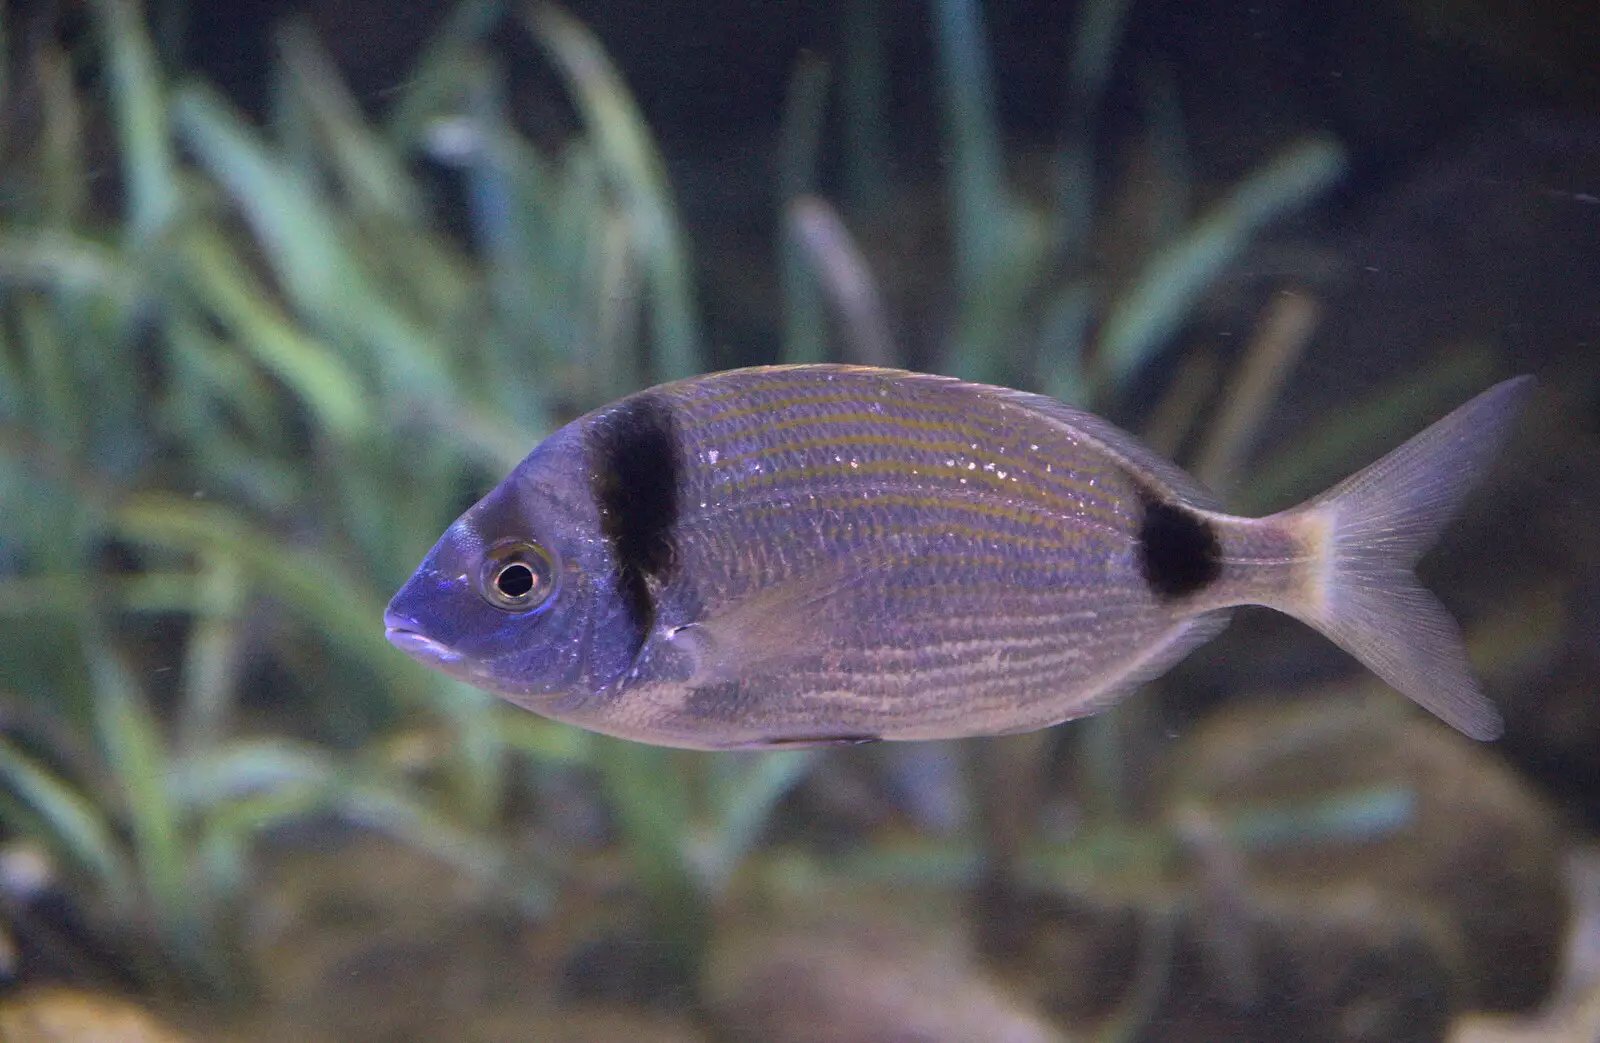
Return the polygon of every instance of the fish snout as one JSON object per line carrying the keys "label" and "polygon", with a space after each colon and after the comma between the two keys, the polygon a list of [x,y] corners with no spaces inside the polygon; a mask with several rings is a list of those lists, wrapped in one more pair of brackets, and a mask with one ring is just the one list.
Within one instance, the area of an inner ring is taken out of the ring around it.
{"label": "fish snout", "polygon": [[460,661],[460,655],[446,644],[426,635],[418,622],[390,608],[384,618],[386,639],[394,646],[416,659],[430,665],[448,665]]}

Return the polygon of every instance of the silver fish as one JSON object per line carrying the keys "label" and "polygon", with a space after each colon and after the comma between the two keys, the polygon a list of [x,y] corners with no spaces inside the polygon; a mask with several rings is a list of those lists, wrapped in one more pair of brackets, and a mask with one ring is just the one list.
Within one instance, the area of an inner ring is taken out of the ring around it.
{"label": "silver fish", "polygon": [[548,717],[641,742],[702,749],[1002,734],[1034,729],[1099,712],[1221,631],[1235,605],[1263,604],[1309,623],[1438,717],[1476,739],[1497,737],[1502,723],[1469,668],[1457,626],[1411,571],[1488,464],[1533,384],[1521,376],[1487,390],[1381,460],[1305,504],[1261,519],[1230,515],[1189,475],[1100,418],[1035,394],[886,369],[818,365],[737,370],[657,386],[587,414],[555,433],[446,531],[385,613],[388,639],[418,660]]}

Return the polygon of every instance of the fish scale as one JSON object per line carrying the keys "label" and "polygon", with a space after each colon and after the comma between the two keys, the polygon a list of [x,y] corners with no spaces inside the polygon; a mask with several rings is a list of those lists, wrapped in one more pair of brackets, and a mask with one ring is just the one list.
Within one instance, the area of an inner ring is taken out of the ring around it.
{"label": "fish scale", "polygon": [[[686,541],[680,567],[688,577],[722,574],[716,595],[730,601],[873,544],[884,547],[899,538],[915,547],[940,532],[939,549],[886,563],[915,571],[916,583],[837,598],[831,610],[849,620],[830,634],[827,667],[800,657],[735,682],[788,709],[814,703],[816,716],[852,705],[852,737],[895,731],[897,711],[915,686],[924,725],[945,718],[958,703],[970,714],[1002,701],[1013,715],[1035,700],[1051,700],[1053,687],[1093,680],[1174,623],[1142,583],[1108,590],[1106,562],[1131,560],[1136,519],[1124,505],[1135,498],[1129,476],[1040,416],[1001,403],[975,424],[972,405],[940,400],[961,385],[887,382],[872,374],[818,372],[808,388],[753,378],[744,390],[726,387],[704,404],[693,381],[668,391],[680,425],[688,502],[741,504],[746,510],[703,516],[691,505],[679,523],[689,533],[711,524],[756,537],[758,546],[789,547],[788,572],[723,554],[699,556],[700,541]],[[693,705],[708,719],[747,714],[750,697],[722,688],[718,704],[702,699]],[[829,524],[812,529],[809,515],[791,506],[819,496]],[[1101,607],[1089,618],[1080,606],[1087,590]],[[1026,459],[1012,447],[1039,445]],[[1036,592],[1019,598],[1019,584]]]}
{"label": "fish scale", "polygon": [[[1085,478],[1082,466],[1096,461],[1079,460],[1076,472],[1068,461],[1027,459],[1003,448],[1022,442],[1022,433],[990,430],[981,442],[952,441],[939,423],[913,414],[867,417],[823,412],[804,418],[805,426],[823,431],[811,440],[779,438],[780,432],[797,430],[795,420],[763,426],[760,414],[744,408],[738,411],[746,422],[738,425],[717,424],[715,412],[701,423],[692,404],[685,409],[691,428],[704,430],[705,450],[719,450],[717,465],[754,460],[764,466],[759,485],[775,485],[774,469],[785,479],[807,487],[826,475],[854,479],[861,468],[851,468],[839,458],[854,457],[880,466],[858,476],[879,478],[872,484],[881,493],[907,487],[923,495],[931,487],[985,486],[1003,493],[1014,487],[1022,491],[1021,477],[1027,475],[1033,482],[1022,495],[1066,513],[1097,514],[1114,510],[1115,500],[1095,492],[1099,468]],[[746,491],[737,471],[730,468],[719,472],[733,492]],[[917,404],[893,400],[883,403],[885,409],[912,410]],[[1014,478],[1011,488],[993,474],[1002,469]],[[807,405],[823,405],[813,398]],[[858,481],[854,488],[867,491]]]}
{"label": "fish scale", "polygon": [[825,365],[738,370],[661,385],[585,415],[552,436],[444,535],[385,615],[390,640],[420,660],[555,718],[636,740],[701,749],[994,734],[1043,726],[1098,711],[1220,631],[1234,605],[1265,604],[1315,625],[1397,687],[1466,733],[1488,738],[1500,725],[1468,668],[1455,627],[1410,570],[1484,469],[1530,387],[1526,377],[1497,385],[1357,476],[1304,505],[1257,520],[1229,515],[1190,476],[1101,419],[1037,395],[900,371]]}

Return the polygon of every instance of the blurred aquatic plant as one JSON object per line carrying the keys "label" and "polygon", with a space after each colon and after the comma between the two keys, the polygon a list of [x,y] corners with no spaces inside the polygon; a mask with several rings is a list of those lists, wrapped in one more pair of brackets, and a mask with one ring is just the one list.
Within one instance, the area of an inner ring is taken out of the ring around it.
{"label": "blurred aquatic plant", "polygon": [[[0,744],[0,805],[9,828],[27,831],[50,842],[89,918],[107,921],[121,966],[99,970],[131,975],[146,987],[237,995],[247,984],[247,971],[228,935],[251,877],[249,851],[258,835],[282,824],[333,814],[424,847],[472,876],[488,880],[502,876],[504,855],[493,842],[459,826],[409,787],[393,767],[370,755],[364,763],[346,763],[326,748],[275,736],[219,738],[191,749],[171,737],[125,653],[99,624],[81,627],[92,713],[91,735],[56,742],[63,729],[31,728],[28,720],[9,720]],[[534,902],[545,900],[533,883],[525,897]]]}
{"label": "blurred aquatic plant", "polygon": [[[30,149],[11,152],[0,242],[0,608],[7,620],[0,652],[0,789],[7,828],[36,832],[53,845],[111,915],[176,962],[177,977],[223,985],[221,933],[245,883],[248,841],[276,823],[330,814],[385,829],[541,904],[560,869],[513,866],[497,833],[513,758],[567,767],[589,761],[587,738],[518,714],[477,690],[413,669],[381,639],[381,604],[455,513],[566,415],[638,385],[701,368],[686,253],[654,147],[595,40],[554,8],[535,8],[528,22],[572,87],[584,129],[558,149],[539,148],[517,128],[483,35],[506,14],[499,3],[463,4],[381,122],[365,115],[310,32],[292,22],[282,30],[269,124],[256,128],[209,88],[161,68],[134,0],[95,0],[95,52],[119,165],[115,194],[91,193],[86,154],[97,103],[65,74],[66,54],[43,33],[24,67],[42,126]],[[461,186],[471,234],[464,243],[430,212],[421,172],[444,166]],[[418,726],[446,732],[420,783],[395,754]],[[629,812],[630,832],[659,834],[681,823]],[[272,701],[265,735],[244,728],[264,698]],[[752,833],[736,809],[724,836]]]}
{"label": "blurred aquatic plant", "polygon": [[[1124,285],[1110,285],[1092,259],[1098,182],[1103,176],[1093,158],[1099,115],[1129,5],[1126,0],[1090,0],[1080,6],[1067,73],[1065,128],[1056,159],[1056,189],[1048,208],[1032,206],[1006,184],[978,0],[940,0],[932,6],[952,161],[948,185],[959,306],[946,350],[949,371],[972,380],[1031,385],[1072,403],[1105,405],[1121,398],[1152,357],[1165,348],[1204,294],[1266,224],[1312,201],[1340,177],[1344,166],[1343,149],[1328,139],[1311,139],[1288,146],[1202,213],[1189,218],[1178,187],[1150,206],[1165,217],[1155,241]],[[1170,169],[1163,171],[1177,187],[1185,183],[1174,102],[1152,87],[1151,149]]]}
{"label": "blurred aquatic plant", "polygon": [[623,830],[624,840],[651,906],[648,916],[657,933],[659,961],[675,983],[693,982],[712,930],[711,900],[725,890],[735,870],[756,845],[777,802],[799,782],[815,761],[815,750],[711,756],[605,739],[597,741],[596,763]]}
{"label": "blurred aquatic plant", "polygon": [[[1053,165],[1052,188],[1041,202],[1031,199],[1008,179],[981,5],[977,0],[938,0],[929,6],[944,114],[950,263],[954,302],[936,359],[939,369],[969,379],[1033,388],[1072,403],[1107,409],[1126,396],[1154,358],[1171,347],[1184,322],[1265,227],[1317,199],[1343,175],[1345,151],[1331,139],[1316,137],[1290,143],[1204,209],[1194,213],[1182,142],[1182,122],[1170,85],[1157,74],[1148,78],[1143,148],[1158,165],[1157,187],[1143,202],[1145,224],[1131,238],[1147,241],[1127,274],[1106,270],[1095,249],[1103,234],[1129,238],[1126,229],[1103,227],[1115,216],[1098,204],[1110,171],[1096,154],[1104,104],[1130,5],[1127,0],[1090,0],[1080,5],[1064,77],[1065,117]],[[847,0],[842,18],[848,38],[841,74],[844,192],[853,213],[867,213],[882,202],[885,143],[891,136],[881,96],[884,59],[874,0]],[[831,286],[847,359],[860,355],[861,330],[880,320],[850,313],[829,260],[843,251],[815,240],[815,216],[803,210],[791,216],[779,247],[785,295],[784,359],[803,362],[826,357],[826,320],[818,301],[818,282]],[[817,59],[804,57],[791,81],[780,146],[780,191],[785,202],[815,192],[829,77]],[[896,356],[892,348],[872,356]]]}

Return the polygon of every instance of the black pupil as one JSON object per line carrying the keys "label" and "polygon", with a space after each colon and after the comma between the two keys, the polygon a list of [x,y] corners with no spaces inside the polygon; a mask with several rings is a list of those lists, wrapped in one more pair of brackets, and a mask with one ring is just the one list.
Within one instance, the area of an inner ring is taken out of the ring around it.
{"label": "black pupil", "polygon": [[503,567],[496,577],[495,583],[499,592],[508,598],[514,599],[523,597],[533,590],[536,582],[534,571],[527,565],[516,561]]}

